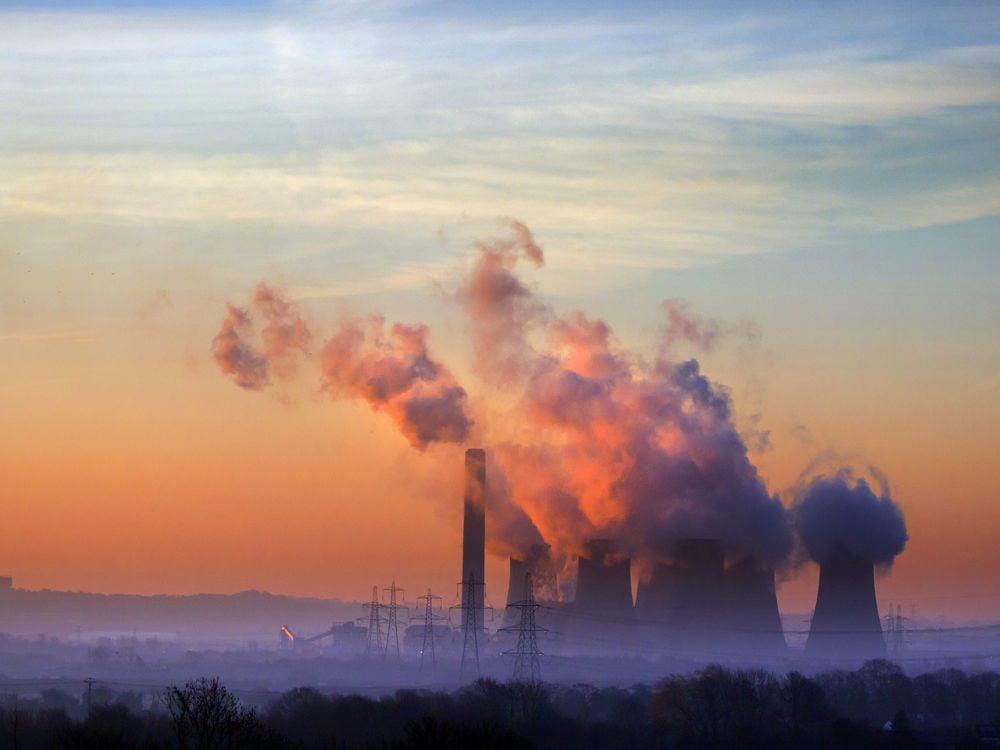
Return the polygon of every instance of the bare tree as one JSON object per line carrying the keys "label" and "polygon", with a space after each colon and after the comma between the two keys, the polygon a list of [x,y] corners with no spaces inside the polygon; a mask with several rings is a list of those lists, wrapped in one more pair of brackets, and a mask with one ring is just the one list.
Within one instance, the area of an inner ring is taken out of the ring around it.
{"label": "bare tree", "polygon": [[253,711],[241,705],[231,692],[215,678],[203,678],[188,682],[182,687],[173,686],[167,690],[165,697],[180,747],[184,750],[232,750],[258,747],[264,745],[266,732]]}

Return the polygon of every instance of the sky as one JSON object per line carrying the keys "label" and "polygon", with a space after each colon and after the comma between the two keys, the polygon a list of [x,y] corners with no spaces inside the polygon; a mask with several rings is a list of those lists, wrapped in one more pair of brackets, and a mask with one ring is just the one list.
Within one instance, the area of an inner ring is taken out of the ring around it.
{"label": "sky", "polygon": [[[374,583],[454,593],[459,558],[460,446],[413,450],[385,419],[362,404],[325,398],[308,376],[264,394],[237,389],[215,368],[209,347],[230,302],[243,305],[261,279],[282,288],[320,328],[344,316],[381,312],[390,320],[429,324],[432,350],[464,381],[474,382],[466,330],[449,291],[481,242],[499,233],[498,218],[514,217],[530,227],[548,262],[531,280],[556,311],[584,310],[611,323],[623,345],[652,356],[657,349],[666,297],[754,337],[727,337],[698,358],[706,375],[729,388],[739,428],[770,437],[750,452],[769,489],[786,499],[800,472],[819,454],[880,467],[906,515],[911,543],[878,585],[880,599],[932,617],[998,618],[1000,365],[1000,7],[993,3],[668,3],[511,3],[488,10],[452,2],[110,2],[0,3],[0,501],[0,570],[21,586],[148,593],[244,590],[364,599]],[[805,566],[780,585],[782,609],[807,613],[815,596],[816,568]],[[503,600],[506,561],[489,558],[487,588]]]}

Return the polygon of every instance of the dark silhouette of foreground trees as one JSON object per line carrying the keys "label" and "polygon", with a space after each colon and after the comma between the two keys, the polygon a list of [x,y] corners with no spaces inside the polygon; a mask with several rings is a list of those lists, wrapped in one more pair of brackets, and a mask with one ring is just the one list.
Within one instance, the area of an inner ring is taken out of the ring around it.
{"label": "dark silhouette of foreground trees", "polygon": [[244,706],[215,678],[187,682],[183,687],[170,687],[165,694],[165,701],[172,723],[177,744],[183,750],[236,750],[272,747],[277,738],[259,721],[254,711]]}
{"label": "dark silhouette of foreground trees", "polygon": [[669,676],[653,687],[537,686],[480,680],[454,692],[403,690],[381,698],[327,695],[311,688],[298,688],[254,706],[246,705],[216,679],[203,679],[168,689],[151,704],[133,693],[107,694],[87,715],[81,696],[50,688],[34,698],[21,697],[15,707],[8,698],[0,710],[0,747],[21,750],[220,750],[241,749],[298,750],[359,749],[406,750],[476,748],[485,750],[658,748],[662,749],[709,748],[978,748],[991,732],[1000,732],[1000,675],[946,670],[910,677],[890,662],[874,661],[855,671],[832,671],[810,677],[794,672],[784,675],[711,666],[693,674]]}

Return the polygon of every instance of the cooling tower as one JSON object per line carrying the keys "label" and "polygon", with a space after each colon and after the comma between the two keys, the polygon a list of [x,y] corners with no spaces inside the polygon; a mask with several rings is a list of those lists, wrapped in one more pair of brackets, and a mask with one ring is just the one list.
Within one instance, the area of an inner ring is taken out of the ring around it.
{"label": "cooling tower", "polygon": [[590,613],[618,619],[631,619],[633,612],[631,588],[630,560],[613,558],[613,548],[609,539],[593,539],[587,541],[585,555],[579,558],[577,586],[574,608],[581,613]]}
{"label": "cooling tower", "polygon": [[486,477],[485,452],[481,449],[467,449],[465,456],[465,481],[462,570],[462,585],[463,627],[465,627],[470,595],[473,600],[477,628],[484,629],[485,529],[485,501]]}
{"label": "cooling tower", "polygon": [[[522,558],[509,557],[509,574],[507,600],[507,606],[526,600],[528,593],[524,590],[525,574],[531,572],[535,599],[539,601],[551,600],[555,596],[556,586],[555,573],[549,545],[543,544],[532,544]],[[504,617],[504,627],[516,625],[519,615],[515,608],[507,608]]]}
{"label": "cooling tower", "polygon": [[720,642],[725,649],[748,658],[765,657],[778,655],[787,650],[777,602],[773,570],[759,565],[749,556],[730,565],[725,572],[724,600]]}
{"label": "cooling tower", "polygon": [[852,556],[838,547],[821,565],[816,605],[806,645],[806,654],[823,658],[866,659],[886,657],[886,649],[878,614],[874,582],[874,567],[872,563]]}
{"label": "cooling tower", "polygon": [[678,645],[675,629],[676,607],[681,576],[680,566],[666,563],[657,563],[647,581],[640,581],[637,589],[635,605],[635,617],[646,651],[662,654],[670,651]]}
{"label": "cooling tower", "polygon": [[679,566],[677,573],[676,596],[673,605],[676,626],[683,630],[699,630],[717,625],[723,599],[724,549],[722,541],[717,539],[683,539],[675,543],[674,554],[675,564]]}
{"label": "cooling tower", "polygon": [[525,600],[527,593],[524,588],[525,580],[525,575],[529,570],[529,565],[524,561],[510,556],[509,561],[509,575],[507,599],[506,603],[508,608],[505,612],[504,622],[505,626],[509,624],[507,620],[512,621],[516,619],[516,612],[508,607],[512,605]]}
{"label": "cooling tower", "polygon": [[717,649],[725,597],[724,576],[724,546],[720,539],[682,539],[674,544],[672,563],[662,562],[655,565],[648,581],[640,582],[636,596],[635,615],[647,648],[655,652],[669,652],[697,657],[697,651],[712,647]]}
{"label": "cooling tower", "polygon": [[572,608],[572,621],[570,629],[570,649],[579,653],[618,654],[634,646],[632,630],[634,616],[631,587],[631,560],[615,558],[612,543],[606,539],[594,539],[586,542],[585,551],[578,559],[576,595]]}
{"label": "cooling tower", "polygon": [[673,624],[675,602],[677,597],[678,576],[679,566],[659,562],[654,568],[648,581],[640,581],[637,590],[635,605],[635,612],[637,620],[650,624],[669,626]]}

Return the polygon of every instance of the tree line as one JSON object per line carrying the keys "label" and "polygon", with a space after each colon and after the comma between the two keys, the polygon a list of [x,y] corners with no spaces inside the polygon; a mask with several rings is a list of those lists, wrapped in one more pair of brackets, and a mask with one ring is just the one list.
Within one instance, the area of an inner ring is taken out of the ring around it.
{"label": "tree line", "polygon": [[979,747],[1000,736],[1000,675],[990,672],[972,674],[947,669],[910,678],[894,663],[872,660],[856,671],[835,670],[808,677],[796,672],[778,675],[761,670],[732,670],[714,664],[692,674],[670,676],[655,684],[629,688],[505,683],[482,679],[453,692],[400,690],[390,696],[328,695],[309,687],[288,691],[261,708],[245,705],[217,679],[207,678],[168,688],[153,707],[135,693],[113,694],[100,687],[91,692],[89,710],[81,712],[83,699],[53,688],[32,699],[5,697],[0,712],[0,748],[19,750],[310,750],[414,750],[426,748],[542,749],[696,748],[858,748]]}

